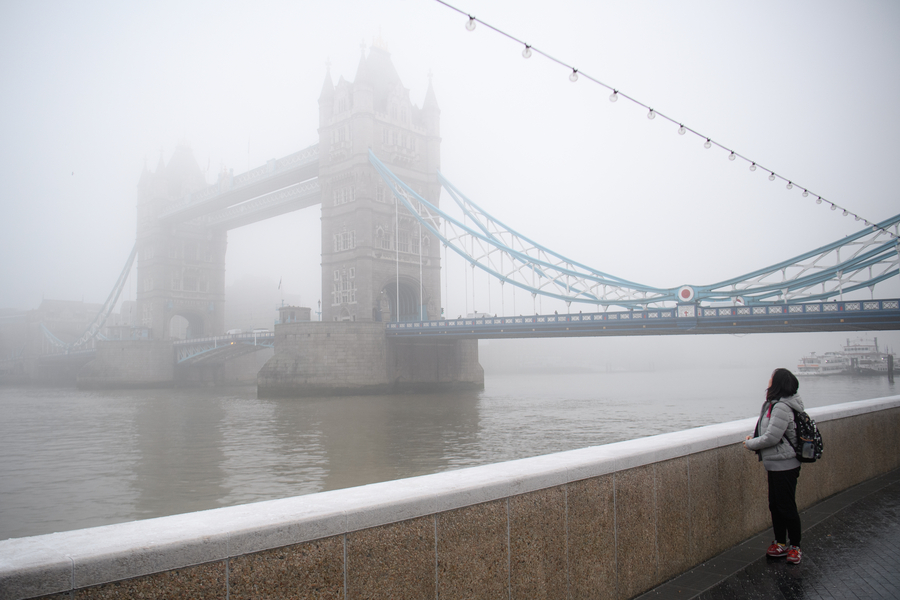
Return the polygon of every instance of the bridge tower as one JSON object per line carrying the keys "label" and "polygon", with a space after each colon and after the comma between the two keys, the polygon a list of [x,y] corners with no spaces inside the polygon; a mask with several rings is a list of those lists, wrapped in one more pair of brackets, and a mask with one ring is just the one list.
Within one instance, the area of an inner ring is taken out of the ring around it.
{"label": "bridge tower", "polygon": [[150,328],[151,337],[158,340],[173,337],[173,319],[180,316],[187,321],[187,338],[224,333],[224,286],[226,234],[224,229],[211,229],[198,220],[170,225],[162,224],[158,216],[173,203],[188,194],[208,186],[189,146],[182,143],[175,150],[167,165],[161,157],[154,173],[145,167],[138,185],[137,224],[137,316],[143,326]]}
{"label": "bridge tower", "polygon": [[333,85],[329,68],[319,99],[319,176],[322,204],[322,320],[332,321],[415,320],[440,316],[440,247],[395,199],[367,159],[369,148],[418,194],[437,206],[441,189],[436,175],[440,162],[440,112],[430,80],[422,108],[413,105],[384,45],[377,39],[366,56],[364,47],[353,82],[341,78]]}

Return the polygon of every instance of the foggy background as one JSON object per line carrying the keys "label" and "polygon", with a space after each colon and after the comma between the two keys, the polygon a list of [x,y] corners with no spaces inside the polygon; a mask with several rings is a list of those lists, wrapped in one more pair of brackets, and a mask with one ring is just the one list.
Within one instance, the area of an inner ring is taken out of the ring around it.
{"label": "foggy background", "polygon": [[[0,308],[33,309],[45,298],[103,303],[134,244],[136,188],[142,169],[170,159],[175,146],[186,141],[210,184],[222,168],[239,173],[318,142],[318,97],[330,63],[331,80],[353,79],[360,56],[380,35],[413,102],[421,107],[430,74],[441,112],[442,172],[472,200],[524,235],[579,262],[629,280],[660,287],[712,283],[773,264],[857,231],[861,224],[800,195],[802,186],[876,223],[897,213],[900,70],[900,5],[891,1],[700,2],[541,2],[502,0],[454,0],[454,5],[595,77],[798,184],[791,192],[718,149],[704,150],[700,138],[677,135],[675,126],[622,99],[610,104],[607,90],[583,78],[570,84],[567,70],[538,55],[523,60],[522,47],[480,25],[468,33],[465,17],[431,0],[345,1],[323,2],[7,2],[0,5],[0,258]],[[845,334],[774,335],[482,342],[482,361],[489,369],[522,355],[637,369],[670,365],[725,366],[729,363],[793,367],[802,352],[837,350]],[[320,299],[320,211],[314,207],[228,232],[226,301],[266,307],[282,300],[314,307]],[[450,292],[443,300],[447,315],[500,311],[499,303],[475,305],[459,288],[464,266],[447,263]],[[897,277],[876,288],[876,297],[900,297]],[[529,294],[521,293],[515,313],[533,313]],[[900,346],[899,334],[879,332],[881,345]],[[269,329],[276,315],[262,308],[259,318]],[[487,281],[476,281],[479,298],[486,298]],[[543,301],[542,313],[559,308]],[[122,299],[135,299],[131,284]]]}

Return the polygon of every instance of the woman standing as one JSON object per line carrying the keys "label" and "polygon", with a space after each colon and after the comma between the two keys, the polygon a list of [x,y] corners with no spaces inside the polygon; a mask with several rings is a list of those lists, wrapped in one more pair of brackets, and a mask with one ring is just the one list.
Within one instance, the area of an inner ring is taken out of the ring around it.
{"label": "woman standing", "polygon": [[768,497],[775,540],[767,550],[767,555],[773,557],[786,557],[789,563],[798,564],[803,556],[800,549],[801,535],[801,524],[795,498],[796,487],[801,466],[794,449],[797,439],[794,423],[794,411],[804,411],[803,403],[798,393],[799,381],[788,369],[778,368],[772,374],[753,437],[748,435],[743,445],[749,450],[756,451],[767,472],[768,482]]}

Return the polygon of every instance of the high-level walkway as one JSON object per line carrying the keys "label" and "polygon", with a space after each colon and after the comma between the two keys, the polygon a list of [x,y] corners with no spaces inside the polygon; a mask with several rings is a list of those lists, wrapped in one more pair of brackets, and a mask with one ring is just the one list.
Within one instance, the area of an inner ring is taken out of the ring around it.
{"label": "high-level walkway", "polygon": [[721,600],[752,599],[779,600],[900,599],[900,469],[848,489],[801,512],[803,526],[802,559],[800,565],[790,565],[783,559],[769,559],[764,552],[773,539],[770,529],[734,547],[711,560],[638,597],[644,599],[684,599]]}

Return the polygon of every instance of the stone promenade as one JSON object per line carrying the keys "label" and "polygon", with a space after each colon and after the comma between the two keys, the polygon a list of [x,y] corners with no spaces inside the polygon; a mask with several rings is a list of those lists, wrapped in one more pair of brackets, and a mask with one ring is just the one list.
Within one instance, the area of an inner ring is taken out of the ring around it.
{"label": "stone promenade", "polygon": [[900,469],[867,481],[813,506],[800,514],[803,524],[802,564],[792,566],[783,559],[768,559],[764,552],[774,537],[770,529],[732,548],[709,561],[640,596],[639,599],[770,600],[900,599]]}

